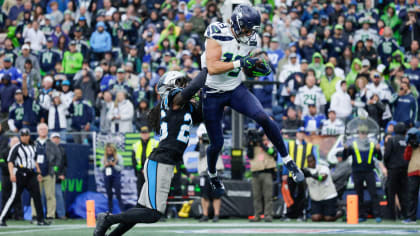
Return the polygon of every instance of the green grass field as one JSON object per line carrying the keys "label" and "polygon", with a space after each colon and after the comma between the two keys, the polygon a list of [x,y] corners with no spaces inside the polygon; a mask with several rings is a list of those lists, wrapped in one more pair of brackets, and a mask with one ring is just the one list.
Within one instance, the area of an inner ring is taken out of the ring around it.
{"label": "green grass field", "polygon": [[[145,235],[155,236],[198,235],[202,236],[211,235],[221,235],[225,236],[234,235],[299,235],[350,235],[354,236],[377,235],[420,235],[420,225],[404,225],[400,223],[387,221],[377,225],[374,221],[370,221],[357,225],[348,225],[342,222],[328,223],[296,222],[297,221],[283,222],[276,220],[272,223],[249,223],[247,220],[235,219],[222,220],[218,223],[199,223],[195,220],[189,219],[174,219],[154,224],[145,225],[139,224],[126,235]],[[0,235],[49,236],[77,236],[92,235],[93,228],[87,228],[84,220],[55,220],[51,226],[40,226],[31,225],[28,221],[24,222],[8,221],[8,227],[0,227]]]}

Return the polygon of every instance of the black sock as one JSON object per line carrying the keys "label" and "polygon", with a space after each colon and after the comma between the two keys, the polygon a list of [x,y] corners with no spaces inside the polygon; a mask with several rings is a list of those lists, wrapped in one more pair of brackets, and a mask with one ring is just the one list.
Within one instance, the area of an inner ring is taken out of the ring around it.
{"label": "black sock", "polygon": [[154,223],[158,221],[160,219],[161,215],[158,211],[152,209],[146,208],[132,208],[124,212],[119,214],[107,216],[106,220],[113,224],[122,223],[126,224],[147,223]]}

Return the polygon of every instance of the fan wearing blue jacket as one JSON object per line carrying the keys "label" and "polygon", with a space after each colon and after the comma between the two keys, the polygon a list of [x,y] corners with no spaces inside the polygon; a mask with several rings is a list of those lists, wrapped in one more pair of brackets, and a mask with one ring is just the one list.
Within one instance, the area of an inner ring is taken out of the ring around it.
{"label": "fan wearing blue jacket", "polygon": [[400,89],[396,98],[393,103],[394,111],[393,117],[396,122],[403,122],[407,125],[411,126],[411,127],[416,123],[417,119],[418,106],[416,100],[410,91],[410,87],[409,83],[405,82],[401,82]]}
{"label": "fan wearing blue jacket", "polygon": [[90,43],[91,49],[93,53],[94,59],[100,61],[103,57],[105,52],[111,51],[112,47],[112,41],[111,36],[106,30],[106,26],[104,22],[98,22],[96,25],[96,31],[91,35],[90,39]]}

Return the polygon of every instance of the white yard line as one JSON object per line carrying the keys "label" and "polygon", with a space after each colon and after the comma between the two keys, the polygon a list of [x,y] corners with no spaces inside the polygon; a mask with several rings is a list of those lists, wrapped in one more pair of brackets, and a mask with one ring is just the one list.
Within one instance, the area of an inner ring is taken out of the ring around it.
{"label": "white yard line", "polygon": [[[189,223],[168,223],[146,224],[137,224],[136,227],[143,228],[151,228],[172,227],[177,228],[181,227],[204,228],[236,227],[263,228],[274,228],[272,227],[281,228],[299,228],[303,227],[308,228],[372,228],[376,229],[380,228],[393,229],[420,229],[420,225],[386,224],[362,224],[350,225],[343,223],[287,223],[289,222],[281,223],[250,223],[246,222],[242,223],[204,223],[193,222]],[[63,224],[47,226],[41,226],[31,225],[11,225],[6,228],[13,229],[34,228],[42,230],[47,229],[54,229],[58,228],[62,229],[73,228],[87,228],[85,224]],[[0,227],[1,232],[2,227]]]}

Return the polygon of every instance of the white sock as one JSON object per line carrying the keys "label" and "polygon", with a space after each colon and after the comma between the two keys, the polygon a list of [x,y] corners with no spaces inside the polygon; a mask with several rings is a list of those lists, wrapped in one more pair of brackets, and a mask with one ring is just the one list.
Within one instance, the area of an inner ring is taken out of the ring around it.
{"label": "white sock", "polygon": [[208,174],[210,178],[218,177],[217,176],[217,171],[214,173],[213,174],[208,171]]}
{"label": "white sock", "polygon": [[282,160],[284,164],[286,164],[291,161],[293,161],[289,155],[285,156],[287,157],[282,157]]}

